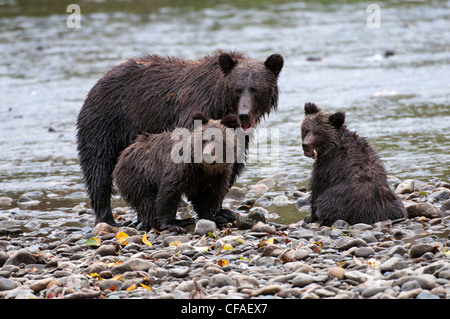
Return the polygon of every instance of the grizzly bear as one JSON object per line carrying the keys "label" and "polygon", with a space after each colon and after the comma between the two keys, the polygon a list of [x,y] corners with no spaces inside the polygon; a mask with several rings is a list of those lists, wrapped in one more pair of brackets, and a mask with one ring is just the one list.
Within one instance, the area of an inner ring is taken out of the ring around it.
{"label": "grizzly bear", "polygon": [[302,147],[305,155],[314,159],[312,176],[310,180],[312,214],[305,221],[319,223],[330,227],[336,220],[344,220],[350,224],[363,223],[370,224],[389,219],[393,220],[406,217],[406,211],[402,202],[388,186],[386,172],[381,160],[366,139],[347,129],[345,123],[345,113],[339,112],[331,114],[321,111],[314,103],[305,103],[305,116],[301,124]]}
{"label": "grizzly bear", "polygon": [[[217,213],[230,186],[237,149],[237,140],[234,131],[240,125],[237,116],[233,114],[227,115],[220,120],[211,120],[201,113],[196,111],[193,116],[194,121],[201,120],[200,125],[194,127],[187,135],[176,135],[176,131],[157,134],[144,133],[138,136],[135,142],[126,148],[120,155],[116,166],[113,172],[114,183],[123,199],[134,208],[138,216],[138,221],[145,230],[153,229],[183,232],[183,221],[176,220],[177,207],[183,193],[192,204],[199,218],[212,220],[222,227],[226,221]],[[200,146],[199,150],[195,150],[196,145]],[[194,157],[199,154],[199,158]]]}
{"label": "grizzly bear", "polygon": [[[87,192],[96,217],[96,223],[103,222],[113,225],[117,225],[111,213],[110,203],[112,186],[112,173],[121,151],[131,144],[139,132],[160,133],[179,127],[192,128],[192,114],[199,110],[212,119],[219,119],[230,113],[238,115],[242,128],[247,131],[277,107],[279,91],[277,81],[284,62],[280,54],[272,54],[264,61],[251,59],[238,52],[227,52],[218,51],[217,54],[193,61],[172,57],[163,57],[156,55],[147,55],[129,60],[111,69],[90,90],[77,118],[77,146],[80,164]],[[242,173],[245,163],[235,163],[231,183]]]}

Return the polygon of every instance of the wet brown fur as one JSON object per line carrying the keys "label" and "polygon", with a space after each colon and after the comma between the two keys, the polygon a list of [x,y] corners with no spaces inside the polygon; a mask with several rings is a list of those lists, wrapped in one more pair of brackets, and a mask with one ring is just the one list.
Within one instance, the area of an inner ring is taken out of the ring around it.
{"label": "wet brown fur", "polygon": [[[221,218],[216,215],[221,206],[223,200],[229,189],[233,171],[233,162],[229,163],[225,161],[209,163],[203,162],[195,163],[192,157],[194,153],[194,136],[201,138],[206,129],[217,128],[223,136],[223,149],[225,154],[227,141],[226,128],[236,128],[239,124],[235,115],[228,115],[222,121],[203,118],[204,125],[200,126],[191,132],[190,139],[192,153],[190,163],[176,163],[172,160],[171,153],[177,140],[172,140],[172,132],[153,134],[144,133],[138,136],[135,142],[124,150],[119,157],[113,176],[115,184],[124,200],[130,204],[136,211],[143,228],[147,230],[151,229],[184,231],[180,224],[175,220],[178,204],[183,194],[190,200],[199,218],[213,220],[221,223]],[[233,136],[234,141],[231,141],[233,148],[233,154],[236,154],[236,141]],[[216,139],[207,143],[215,143]],[[206,148],[206,143],[202,146]]]}
{"label": "wet brown fur", "polygon": [[[278,98],[277,79],[283,65],[283,58],[277,54],[271,55],[264,61],[255,60],[245,57],[242,53],[218,51],[216,54],[194,61],[173,57],[164,57],[152,54],[132,59],[114,67],[101,78],[90,91],[77,118],[77,145],[81,169],[89,198],[96,217],[96,223],[103,222],[115,225],[110,206],[112,179],[111,175],[121,151],[131,144],[140,131],[152,134],[172,130],[176,127],[192,128],[192,114],[199,110],[212,119],[219,119],[230,113],[239,114],[243,110],[247,110],[251,121],[256,124],[266,115],[277,108]],[[244,163],[235,163],[233,170],[232,184],[244,169]]]}
{"label": "wet brown fur", "polygon": [[304,154],[310,157],[314,149],[318,152],[314,164],[310,185],[312,196],[311,206],[312,210],[310,221],[330,226],[338,219],[344,220],[351,224],[360,223],[370,224],[389,219],[397,219],[406,217],[406,212],[403,203],[388,185],[386,172],[381,160],[367,140],[348,130],[345,124],[345,114],[341,112],[333,113],[321,112],[314,103],[306,103],[305,108],[305,117],[302,122],[301,127]]}

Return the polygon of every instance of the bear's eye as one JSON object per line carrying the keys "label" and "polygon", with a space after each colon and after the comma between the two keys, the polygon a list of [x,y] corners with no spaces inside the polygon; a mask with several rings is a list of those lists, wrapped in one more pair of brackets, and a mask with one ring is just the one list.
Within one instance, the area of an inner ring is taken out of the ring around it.
{"label": "bear's eye", "polygon": [[252,87],[251,86],[250,91],[252,94],[257,94],[258,93],[258,89],[254,87]]}

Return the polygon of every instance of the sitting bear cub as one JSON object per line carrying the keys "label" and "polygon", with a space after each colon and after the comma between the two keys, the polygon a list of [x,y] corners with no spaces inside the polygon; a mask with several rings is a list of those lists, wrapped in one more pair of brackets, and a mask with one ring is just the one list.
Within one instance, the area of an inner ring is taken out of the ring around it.
{"label": "sitting bear cub", "polygon": [[345,124],[345,113],[339,112],[332,114],[321,111],[314,103],[305,103],[305,117],[301,124],[302,145],[305,156],[315,159],[312,175],[310,181],[312,213],[304,221],[319,223],[323,225],[331,226],[336,220],[344,220],[350,224],[363,223],[371,224],[380,221],[406,217],[406,211],[402,202],[389,187],[385,169],[380,159],[367,140],[348,130]]}
{"label": "sitting bear cub", "polygon": [[[151,228],[183,232],[183,222],[176,219],[177,208],[183,193],[193,206],[199,218],[213,220],[220,226],[235,219],[233,211],[224,212],[220,209],[223,200],[229,189],[231,182],[237,142],[232,129],[227,132],[227,128],[235,129],[240,125],[237,116],[233,114],[227,115],[220,120],[213,120],[208,118],[202,113],[198,112],[193,115],[193,120],[199,120],[201,125],[194,125],[194,130],[180,129],[188,132],[184,136],[180,135],[178,140],[172,139],[176,131],[157,134],[143,133],[136,138],[135,142],[125,149],[120,155],[113,173],[115,184],[123,199],[135,209],[143,228],[147,230]],[[219,159],[218,149],[223,153],[223,157]],[[228,216],[228,221],[223,217]]]}

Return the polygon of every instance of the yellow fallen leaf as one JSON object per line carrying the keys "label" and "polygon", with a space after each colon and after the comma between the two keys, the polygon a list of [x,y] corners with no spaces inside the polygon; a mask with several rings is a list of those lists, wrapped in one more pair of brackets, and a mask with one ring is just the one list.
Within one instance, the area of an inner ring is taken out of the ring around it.
{"label": "yellow fallen leaf", "polygon": [[145,233],[142,239],[142,242],[147,245],[151,247],[152,245],[148,239],[147,236],[147,234]]}
{"label": "yellow fallen leaf", "polygon": [[271,238],[266,241],[268,245],[269,244],[273,244],[274,242],[274,238],[273,237]]}
{"label": "yellow fallen leaf", "polygon": [[134,282],[131,286],[126,289],[126,292],[129,292],[137,288],[137,286]]}
{"label": "yellow fallen leaf", "polygon": [[128,243],[126,240],[130,236],[125,233],[121,231],[116,235],[116,240],[121,243],[125,245],[129,244]]}
{"label": "yellow fallen leaf", "polygon": [[89,275],[94,278],[98,278],[101,276],[97,273],[90,273]]}
{"label": "yellow fallen leaf", "polygon": [[227,243],[226,245],[225,243],[222,249],[223,250],[229,250],[233,249],[233,246],[231,244]]}
{"label": "yellow fallen leaf", "polygon": [[140,286],[149,290],[150,290],[152,289],[148,286],[144,284],[140,283]]}
{"label": "yellow fallen leaf", "polygon": [[175,246],[175,247],[179,245],[180,244],[182,243],[179,241],[173,241],[168,245],[171,246]]}
{"label": "yellow fallen leaf", "polygon": [[109,269],[110,268],[114,266],[123,263],[119,261],[114,262],[106,263],[106,265]]}

